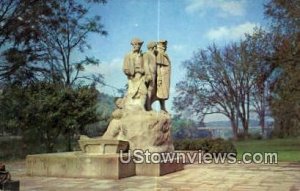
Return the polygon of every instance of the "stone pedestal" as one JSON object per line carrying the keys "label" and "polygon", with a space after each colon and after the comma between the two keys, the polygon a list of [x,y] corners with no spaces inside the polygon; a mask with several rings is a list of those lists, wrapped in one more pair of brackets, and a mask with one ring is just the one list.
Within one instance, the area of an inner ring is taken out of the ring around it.
{"label": "stone pedestal", "polygon": [[[30,176],[64,177],[73,178],[90,178],[113,179],[119,179],[136,175],[141,176],[160,176],[182,170],[185,168],[182,159],[170,161],[146,163],[135,163],[132,156],[126,154],[103,154],[105,155],[87,154],[79,151],[77,152],[55,153],[49,154],[27,155],[26,162],[27,174]],[[130,161],[127,157],[131,157]],[[129,161],[125,163],[121,161]]]}
{"label": "stone pedestal", "polygon": [[[124,152],[128,149],[128,141],[110,140],[99,138],[90,138],[82,136],[79,141],[79,144],[82,150],[77,152],[54,153],[48,154],[28,155],[26,159],[27,170],[27,174],[31,176],[63,177],[76,178],[90,178],[113,179],[118,179],[136,175],[147,176],[160,176],[178,171],[183,170],[184,166],[181,159],[177,160],[159,162],[153,161],[145,161],[141,164],[135,160],[136,155]],[[167,153],[159,153],[162,155]],[[120,151],[124,151],[121,154]]]}
{"label": "stone pedestal", "polygon": [[121,149],[123,152],[123,153],[127,151],[129,147],[129,143],[127,141],[113,140],[108,140],[99,138],[95,139],[91,139],[87,137],[81,136],[80,140],[78,142],[82,151],[85,153],[90,154],[111,154],[120,153]]}
{"label": "stone pedestal", "polygon": [[113,179],[118,179],[136,175],[135,174],[135,165],[132,161],[126,164],[121,163],[120,156],[125,160],[129,159],[128,158],[128,154],[124,154],[121,156],[119,154],[92,155],[87,155],[82,152],[68,152],[64,153],[43,154],[35,155],[28,155],[26,159],[27,174],[33,176],[63,177],[78,178],[90,178]]}
{"label": "stone pedestal", "polygon": [[[155,161],[141,163],[135,163],[135,156],[125,152],[129,149],[133,151],[137,150],[154,154],[165,154],[174,150],[171,135],[171,116],[163,112],[158,113],[151,111],[138,111],[134,112],[120,109],[115,111],[115,116],[110,123],[106,132],[102,137],[94,138],[90,138],[86,136],[81,136],[79,142],[80,147],[82,151],[78,152],[73,152],[46,154],[32,155],[27,156],[26,162],[27,166],[27,174],[33,176],[38,176],[80,178],[118,179],[136,175],[147,176],[160,176],[178,171],[183,170],[184,166],[182,160],[169,161],[156,163]],[[122,161],[130,161],[123,164]]]}
{"label": "stone pedestal", "polygon": [[184,165],[181,161],[177,163],[178,162],[173,162],[167,161],[169,162],[151,163],[146,163],[136,164],[136,175],[139,176],[162,176],[166,174],[173,173],[184,169]]}

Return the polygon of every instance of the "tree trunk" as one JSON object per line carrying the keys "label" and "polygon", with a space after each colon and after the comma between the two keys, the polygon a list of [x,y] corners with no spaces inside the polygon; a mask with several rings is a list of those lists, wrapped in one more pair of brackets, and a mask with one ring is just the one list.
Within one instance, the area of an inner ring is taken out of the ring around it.
{"label": "tree trunk", "polygon": [[233,138],[232,136],[233,140],[237,140],[238,138],[238,126],[237,126],[235,118],[231,118],[230,120],[233,134]]}
{"label": "tree trunk", "polygon": [[264,135],[265,131],[265,113],[263,110],[259,117],[260,118],[259,123],[262,131],[262,135]]}
{"label": "tree trunk", "polygon": [[243,121],[243,126],[244,132],[243,132],[245,140],[246,139],[248,139],[249,135],[249,130],[248,132],[249,127],[249,123],[247,119],[244,118],[242,121]]}
{"label": "tree trunk", "polygon": [[67,151],[72,151],[72,144],[71,146],[72,140],[72,131],[70,130],[68,130],[67,137],[68,141],[67,146]]}
{"label": "tree trunk", "polygon": [[246,132],[247,133],[246,136],[247,139],[249,135],[248,131],[249,127],[250,111],[250,86],[247,91],[247,99],[246,108],[247,106],[246,111],[246,125],[245,123],[246,128],[245,126]]}
{"label": "tree trunk", "polygon": [[262,97],[261,110],[259,118],[260,120],[260,124],[262,132],[262,135],[264,135],[265,129],[265,115],[266,111],[264,110],[266,110],[265,105],[266,105],[265,101],[266,103],[265,99],[266,101],[265,96],[266,96],[265,91],[265,86],[263,86],[263,92],[264,92]]}
{"label": "tree trunk", "polygon": [[53,144],[51,140],[47,140],[46,143],[46,149],[47,153],[53,153],[54,151],[54,142]]}

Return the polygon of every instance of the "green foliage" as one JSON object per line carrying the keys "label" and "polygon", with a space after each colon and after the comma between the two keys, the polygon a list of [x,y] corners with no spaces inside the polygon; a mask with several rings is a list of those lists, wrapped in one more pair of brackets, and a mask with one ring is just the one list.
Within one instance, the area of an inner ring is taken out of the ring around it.
{"label": "green foliage", "polygon": [[[300,89],[299,85],[300,77],[300,42],[296,48],[290,43],[285,44],[290,48],[286,50],[286,47],[281,47],[282,49],[277,53],[281,57],[276,60],[278,64],[278,70],[280,71],[272,88],[273,95],[271,101],[271,105],[272,113],[275,119],[275,127],[277,132],[283,134],[282,136],[290,136],[300,133],[300,115],[299,117],[300,109]],[[295,53],[291,52],[294,48]],[[300,35],[299,38],[300,41]]]}
{"label": "green foliage", "polygon": [[194,121],[186,119],[174,118],[172,120],[172,135],[175,139],[178,138],[185,138],[183,137],[190,138],[193,134],[193,132],[192,131],[196,129],[196,125]]}
{"label": "green foliage", "polygon": [[215,153],[227,153],[231,152],[236,153],[236,149],[232,142],[230,141],[219,138],[215,139],[210,139],[206,138],[204,139],[192,139],[176,140],[174,143],[175,150],[200,150],[204,152]]}
{"label": "green foliage", "polygon": [[0,56],[2,60],[0,64],[0,80],[6,79],[9,82],[14,82],[22,85],[45,79],[63,83],[67,86],[71,87],[79,84],[83,84],[83,80],[90,80],[96,83],[103,83],[103,78],[102,74],[85,75],[82,73],[86,65],[98,65],[100,60],[88,57],[82,58],[78,57],[76,60],[81,59],[77,62],[73,62],[73,57],[76,51],[84,52],[90,46],[87,42],[87,38],[92,32],[101,35],[106,35],[107,33],[101,23],[99,15],[89,14],[89,3],[93,3],[102,4],[106,2],[105,0],[88,0],[84,1],[72,0],[46,0],[40,1],[32,0],[28,1],[16,0],[2,0],[0,6],[0,18],[1,22],[0,35],[0,45],[1,49]]}
{"label": "green foliage", "polygon": [[[67,88],[59,84],[53,84],[45,82],[41,82],[26,88],[19,88],[15,87],[4,90],[3,94],[3,98],[0,103],[10,107],[6,107],[1,112],[4,117],[4,124],[8,125],[7,129],[20,129],[22,130],[25,141],[32,142],[31,137],[36,140],[35,144],[39,143],[46,146],[48,152],[53,152],[58,136],[63,134],[70,143],[74,137],[73,135],[82,133],[84,129],[85,125],[98,121],[97,104],[97,98],[98,94],[97,90],[88,86],[73,88]],[[68,145],[68,150],[71,150],[70,145]]]}
{"label": "green foliage", "polygon": [[179,140],[180,139],[176,140],[173,142],[175,150],[189,150],[189,147],[191,143],[191,139],[183,139]]}
{"label": "green foliage", "polygon": [[173,117],[172,120],[172,137],[175,139],[182,139],[186,138],[193,139],[201,138],[210,137],[212,136],[210,131],[206,130],[200,128],[204,126],[204,124],[202,123],[197,123],[196,121],[189,119],[185,119],[177,117]]}
{"label": "green foliage", "polygon": [[276,66],[272,87],[271,86],[272,95],[270,103],[272,114],[275,120],[275,129],[274,133],[281,137],[299,135],[300,131],[300,90],[299,86],[300,76],[300,19],[299,11],[300,13],[299,1],[295,0],[272,0],[266,4],[266,15],[272,19],[272,31],[277,39],[276,46],[276,50],[272,56],[272,61]]}
{"label": "green foliage", "polygon": [[[47,153],[47,150],[46,145],[35,135],[39,135],[35,132],[38,129],[32,129],[27,131],[21,136],[10,136],[0,137],[0,161],[5,160],[12,160],[25,159],[28,154],[34,154]],[[66,151],[67,140],[66,140],[64,136],[61,135],[57,138],[55,146],[53,151],[58,152],[62,152]],[[80,150],[77,141],[73,140],[72,145],[74,150]]]}
{"label": "green foliage", "polygon": [[26,157],[25,156],[26,151],[24,149],[23,145],[24,145],[22,140],[21,137],[8,137],[6,138],[0,137],[0,161],[5,160],[12,160],[22,158]]}
{"label": "green foliage", "polygon": [[88,34],[95,33],[101,35],[107,34],[100,21],[100,16],[89,13],[88,3],[105,3],[105,0],[88,0],[84,1],[70,0],[29,1],[11,0],[4,0],[0,5],[0,18],[2,26],[0,30],[0,45],[1,49],[0,78],[2,92],[0,103],[2,109],[0,117],[4,119],[0,122],[5,132],[18,133],[21,129],[25,142],[32,143],[31,137],[35,137],[36,144],[45,146],[48,152],[54,151],[58,137],[64,135],[68,150],[72,150],[73,139],[80,133],[86,133],[85,126],[96,122],[100,119],[97,110],[97,103],[98,93],[94,87],[84,86],[89,81],[96,83],[103,83],[102,74],[82,75],[86,65],[99,65],[99,59],[87,57],[75,62],[73,56],[76,51],[84,52],[89,46],[87,40]]}

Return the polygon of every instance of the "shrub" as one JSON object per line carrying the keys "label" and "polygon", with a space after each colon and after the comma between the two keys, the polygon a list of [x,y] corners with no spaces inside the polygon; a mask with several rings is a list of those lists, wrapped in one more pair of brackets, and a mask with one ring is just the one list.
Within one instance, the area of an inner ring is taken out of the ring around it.
{"label": "shrub", "polygon": [[191,140],[187,139],[183,139],[179,140],[174,141],[174,143],[173,143],[176,150],[190,150],[189,147],[191,143]]}
{"label": "shrub", "polygon": [[27,155],[24,155],[23,148],[23,142],[21,138],[17,137],[0,137],[0,161],[3,160],[12,160],[22,158],[23,158]]}
{"label": "shrub", "polygon": [[231,152],[236,153],[237,151],[234,145],[231,141],[225,140],[221,138],[213,139],[207,138],[203,138],[205,139],[189,139],[191,140],[186,139],[180,140],[176,140],[174,143],[175,150],[200,150],[204,152],[215,153],[227,153]]}
{"label": "shrub", "polygon": [[251,139],[256,140],[260,140],[264,137],[259,133],[257,132],[250,135],[250,137]]}
{"label": "shrub", "polygon": [[211,144],[208,144],[208,151],[206,152],[215,153],[227,153],[231,152],[233,153],[237,153],[237,151],[233,143],[229,141],[220,138],[212,140],[212,142],[208,142]]}

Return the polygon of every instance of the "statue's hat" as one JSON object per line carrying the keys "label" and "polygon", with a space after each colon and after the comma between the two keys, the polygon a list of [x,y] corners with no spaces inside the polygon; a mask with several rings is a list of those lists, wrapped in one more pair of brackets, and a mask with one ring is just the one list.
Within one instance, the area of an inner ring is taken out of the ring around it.
{"label": "statue's hat", "polygon": [[166,45],[167,44],[167,40],[159,40],[158,43],[158,45]]}
{"label": "statue's hat", "polygon": [[148,50],[149,49],[154,47],[158,44],[156,42],[152,41],[150,41],[147,45]]}
{"label": "statue's hat", "polygon": [[143,40],[142,42],[139,38],[133,38],[131,41],[131,45],[136,44],[143,44]]}

